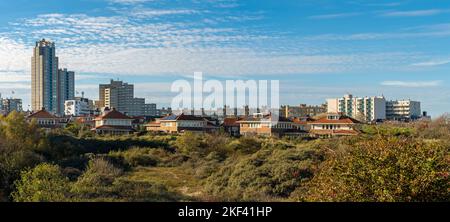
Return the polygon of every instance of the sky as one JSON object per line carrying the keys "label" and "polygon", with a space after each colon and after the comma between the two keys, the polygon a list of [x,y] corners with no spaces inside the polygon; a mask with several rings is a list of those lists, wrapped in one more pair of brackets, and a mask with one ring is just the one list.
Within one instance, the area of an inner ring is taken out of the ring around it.
{"label": "sky", "polygon": [[206,79],[280,80],[280,104],[322,104],[328,98],[340,97],[347,93],[357,96],[372,96],[383,95],[388,99],[409,99],[422,101],[422,109],[434,116],[450,111],[450,0],[414,0],[394,1],[372,0],[147,0],[0,0],[0,93],[5,97],[18,97],[23,99],[24,109],[28,108],[30,101],[30,76],[32,49],[37,41],[44,38],[55,42],[61,68],[65,67],[76,72],[76,91],[85,93],[86,98],[98,99],[98,84],[107,82],[111,79],[119,79],[135,85],[135,97],[145,97],[147,103],[157,103],[159,107],[168,105],[176,94],[169,92],[172,82],[179,79],[191,79],[194,72],[202,72]]}

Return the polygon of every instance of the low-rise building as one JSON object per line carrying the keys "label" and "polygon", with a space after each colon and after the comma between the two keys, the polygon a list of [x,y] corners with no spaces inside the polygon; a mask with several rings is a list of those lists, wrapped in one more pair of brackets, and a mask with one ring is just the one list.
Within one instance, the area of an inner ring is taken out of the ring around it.
{"label": "low-rise building", "polygon": [[344,136],[348,136],[357,135],[358,131],[355,128],[356,124],[360,123],[360,122],[350,117],[345,116],[340,114],[333,113],[329,113],[324,117],[314,121],[308,123],[310,126],[310,135],[313,137],[323,137]]}
{"label": "low-rise building", "polygon": [[187,131],[196,132],[216,132],[219,128],[215,123],[204,118],[192,115],[184,115],[186,114],[174,115],[174,114],[159,119],[149,123],[145,125],[147,131],[153,131],[169,133],[182,133]]}
{"label": "low-rise building", "polygon": [[251,136],[255,135],[262,136],[279,136],[277,137],[286,136],[304,136],[308,134],[307,130],[302,130],[299,125],[294,123],[292,120],[282,117],[278,117],[279,120],[273,119],[271,115],[265,115],[255,114],[255,115],[241,118],[243,119],[237,121],[240,125],[240,134],[244,136]]}
{"label": "low-rise building", "polygon": [[134,132],[133,125],[132,126],[133,119],[118,111],[113,108],[112,110],[108,111],[107,111],[102,115],[95,118],[95,126],[92,130],[96,132],[98,134],[107,134],[116,135],[129,134]]}
{"label": "low-rise building", "polygon": [[58,117],[50,113],[43,108],[42,110],[32,113],[26,117],[27,121],[29,122],[36,121],[37,124],[39,128],[50,129],[61,128],[65,127],[68,121],[68,120],[64,118]]}
{"label": "low-rise building", "polygon": [[240,134],[240,125],[238,121],[241,120],[239,117],[225,117],[223,121],[222,126],[225,132],[232,136],[239,136]]}

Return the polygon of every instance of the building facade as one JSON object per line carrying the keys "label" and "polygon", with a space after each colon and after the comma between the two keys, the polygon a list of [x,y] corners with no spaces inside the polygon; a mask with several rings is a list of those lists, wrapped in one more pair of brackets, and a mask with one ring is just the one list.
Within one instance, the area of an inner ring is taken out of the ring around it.
{"label": "building facade", "polygon": [[31,93],[31,102],[32,110],[35,111],[41,110],[43,108],[48,111],[55,113],[59,111],[57,92],[58,70],[58,57],[56,57],[56,52],[54,43],[44,39],[36,43],[31,61],[31,78],[32,82]]}
{"label": "building facade", "polygon": [[72,100],[66,100],[65,103],[65,110],[64,114],[67,116],[77,116],[75,117],[92,115],[94,114],[94,110],[92,105],[92,101],[86,98],[83,98],[79,97]]}
{"label": "building facade", "polygon": [[348,94],[341,98],[327,99],[327,113],[340,113],[349,117],[365,122],[372,122],[386,119],[386,101],[383,96],[369,97],[354,97],[350,94]]}
{"label": "building facade", "polygon": [[323,137],[344,136],[348,136],[357,135],[358,131],[354,128],[359,121],[349,117],[338,114],[332,113],[328,113],[327,116],[317,120],[308,123],[310,126],[310,135],[313,137]]}
{"label": "building facade", "polygon": [[143,115],[146,116],[157,116],[157,105],[155,104],[144,104],[144,108]]}
{"label": "building facade", "polygon": [[214,123],[205,118],[197,116],[191,115],[179,114],[181,115],[170,115],[156,120],[145,125],[147,131],[161,132],[170,133],[182,133],[187,131],[192,132],[204,133],[215,132],[220,128],[214,124]]}
{"label": "building facade", "polygon": [[309,117],[313,117],[327,112],[327,104],[324,104],[315,106],[303,104],[298,105],[300,106],[292,106],[286,105],[281,107],[280,114],[282,117],[289,118]]}
{"label": "building facade", "polygon": [[295,123],[291,120],[283,117],[279,117],[278,121],[273,120],[271,115],[266,115],[254,114],[253,116],[243,117],[241,120],[237,121],[240,125],[240,134],[244,136],[256,136],[254,135],[263,136],[279,136],[277,137],[286,136],[304,136],[308,134],[308,132],[300,128],[300,125]]}
{"label": "building facade", "polygon": [[58,72],[58,96],[59,100],[58,105],[60,106],[59,109],[60,110],[64,111],[65,109],[65,101],[69,100],[73,100],[75,96],[75,80],[74,78],[75,74],[73,71],[69,71],[66,69],[59,69]]}
{"label": "building facade", "polygon": [[421,110],[421,106],[420,102],[416,101],[406,100],[398,100],[394,101],[388,101],[386,104],[386,116],[388,120],[398,120],[402,121],[407,120],[413,120],[421,118],[422,115]]}
{"label": "building facade", "polygon": [[74,72],[67,71],[67,69],[58,69],[59,63],[58,57],[56,57],[56,50],[55,43],[43,39],[40,41],[36,42],[31,60],[31,106],[33,111],[37,111],[43,109],[43,108],[49,112],[60,115],[64,114],[64,104],[65,100],[73,99],[74,95]]}
{"label": "building facade", "polygon": [[13,111],[22,112],[23,110],[22,105],[22,101],[21,99],[7,98],[3,98],[3,100],[0,96],[0,111],[5,114],[8,114]]}
{"label": "building facade", "polygon": [[99,100],[96,106],[104,108],[105,107],[114,108],[118,111],[123,113],[129,116],[140,116],[144,115],[144,111],[145,99],[141,98],[134,98],[134,85],[132,84],[125,83],[122,81],[117,81],[111,80],[109,84],[99,84]]}
{"label": "building facade", "polygon": [[125,134],[129,134],[134,132],[133,125],[132,126],[133,119],[122,113],[118,111],[113,108],[112,110],[106,112],[102,115],[96,118],[95,119],[95,127],[91,130],[99,134],[120,135]]}

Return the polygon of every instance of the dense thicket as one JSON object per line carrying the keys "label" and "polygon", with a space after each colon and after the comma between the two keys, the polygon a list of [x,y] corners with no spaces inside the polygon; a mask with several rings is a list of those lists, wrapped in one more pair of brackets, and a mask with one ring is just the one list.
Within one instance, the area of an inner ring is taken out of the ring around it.
{"label": "dense thicket", "polygon": [[363,134],[353,137],[307,140],[298,139],[250,137],[232,138],[222,134],[203,134],[186,133],[179,136],[171,135],[145,134],[115,137],[96,136],[77,124],[70,125],[65,129],[45,133],[36,127],[35,122],[28,123],[21,114],[13,112],[8,117],[0,117],[0,201],[207,201],[211,200],[218,201],[450,201],[449,176],[450,122],[446,115],[431,122],[419,122],[411,124],[387,124],[360,127]]}

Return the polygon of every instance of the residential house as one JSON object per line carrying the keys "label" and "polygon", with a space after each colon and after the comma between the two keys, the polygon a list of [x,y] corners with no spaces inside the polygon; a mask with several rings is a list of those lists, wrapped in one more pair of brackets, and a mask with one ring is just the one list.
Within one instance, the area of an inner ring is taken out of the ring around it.
{"label": "residential house", "polygon": [[278,120],[272,118],[271,114],[267,115],[256,114],[256,115],[245,117],[237,122],[240,124],[240,134],[246,136],[256,135],[263,136],[303,136],[308,134],[307,130],[302,130],[299,125],[294,123],[292,120],[282,117],[278,117]]}
{"label": "residential house", "polygon": [[202,117],[191,115],[186,115],[184,114],[176,115],[173,114],[168,116],[158,119],[145,125],[148,132],[149,131],[153,131],[171,133],[182,133],[187,131],[196,132],[214,132],[218,130],[217,125],[212,121],[210,121]]}
{"label": "residential house", "polygon": [[323,137],[344,136],[348,136],[357,135],[358,131],[354,128],[360,122],[350,117],[345,116],[341,114],[333,113],[328,113],[327,116],[314,121],[308,123],[310,126],[310,135],[313,137]]}
{"label": "residential house", "polygon": [[129,134],[134,132],[133,125],[132,126],[133,119],[120,112],[113,108],[112,110],[106,112],[102,115],[95,118],[95,126],[92,130],[99,134],[107,134],[116,135]]}
{"label": "residential house", "polygon": [[50,129],[61,128],[65,127],[67,123],[67,119],[58,117],[50,113],[44,108],[42,108],[42,109],[36,112],[32,113],[26,117],[27,121],[31,122],[31,121],[35,120],[38,126],[38,127],[50,130]]}
{"label": "residential house", "polygon": [[225,117],[223,121],[222,126],[225,132],[232,136],[240,136],[240,124],[238,121],[242,119],[238,117]]}

